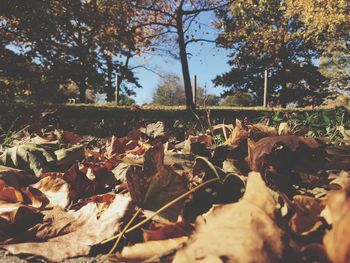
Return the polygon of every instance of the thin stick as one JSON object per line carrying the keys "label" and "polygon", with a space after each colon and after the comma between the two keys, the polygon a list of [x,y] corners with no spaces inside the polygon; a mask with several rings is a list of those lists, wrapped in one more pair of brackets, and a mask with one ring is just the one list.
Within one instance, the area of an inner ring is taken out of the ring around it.
{"label": "thin stick", "polygon": [[132,223],[136,218],[142,210],[142,208],[139,208],[120,233],[116,241],[111,249],[106,256],[101,262],[101,263],[103,262],[111,255],[118,245],[121,239],[124,235]]}
{"label": "thin stick", "polygon": [[[149,221],[153,218],[160,213],[178,202],[184,198],[188,196],[193,193],[199,189],[204,187],[214,182],[219,182],[220,180],[219,178],[215,178],[207,181],[203,183],[183,194],[173,200],[162,207],[156,211],[150,216],[144,219],[144,220],[125,231],[125,233],[128,233],[138,228]],[[100,244],[105,244],[115,239],[119,238],[120,235],[121,237],[121,233],[117,235],[101,242]]]}

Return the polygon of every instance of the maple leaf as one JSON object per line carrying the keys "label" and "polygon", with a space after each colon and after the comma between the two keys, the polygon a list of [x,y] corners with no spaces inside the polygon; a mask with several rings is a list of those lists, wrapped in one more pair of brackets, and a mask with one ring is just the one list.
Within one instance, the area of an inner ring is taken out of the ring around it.
{"label": "maple leaf", "polygon": [[185,246],[177,251],[173,262],[203,262],[204,260],[208,262],[219,262],[223,259],[230,262],[256,262],[257,257],[260,262],[276,262],[281,259],[284,247],[282,240],[283,232],[277,225],[275,221],[275,202],[268,190],[259,173],[249,173],[246,191],[243,197],[239,202],[231,204],[216,206],[201,218],[197,219],[195,232]]}
{"label": "maple leaf", "polygon": [[[147,151],[144,156],[143,170],[139,167],[130,167],[127,172],[126,177],[130,194],[135,201],[144,208],[155,211],[175,198],[187,191],[187,181],[185,177],[175,172],[173,168],[164,164],[164,149],[162,144],[157,144]],[[172,220],[176,220],[182,205],[180,202],[169,209],[165,210],[162,214]]]}

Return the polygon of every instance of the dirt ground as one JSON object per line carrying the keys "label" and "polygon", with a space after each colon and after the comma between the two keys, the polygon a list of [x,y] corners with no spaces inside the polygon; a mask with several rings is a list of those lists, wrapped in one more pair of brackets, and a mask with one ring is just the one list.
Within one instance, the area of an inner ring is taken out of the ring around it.
{"label": "dirt ground", "polygon": [[[16,256],[10,255],[9,256],[5,250],[0,250],[0,263],[17,263],[38,262],[38,263],[47,262],[39,259],[34,259],[28,260],[22,259]],[[62,262],[65,263],[97,263],[101,261],[102,255],[100,255],[96,257],[81,257],[72,259],[68,259]]]}

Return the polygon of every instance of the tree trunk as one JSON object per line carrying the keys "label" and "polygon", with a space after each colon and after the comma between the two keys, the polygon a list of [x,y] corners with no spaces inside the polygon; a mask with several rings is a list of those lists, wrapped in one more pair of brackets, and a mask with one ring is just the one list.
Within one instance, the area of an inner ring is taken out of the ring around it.
{"label": "tree trunk", "polygon": [[115,94],[113,86],[113,81],[112,77],[113,73],[113,65],[112,61],[110,57],[108,57],[106,58],[107,66],[107,91],[106,89],[107,97],[107,101],[110,102],[114,101],[115,99]]}
{"label": "tree trunk", "polygon": [[284,80],[281,86],[282,87],[280,92],[279,101],[279,105],[277,106],[286,107],[287,103],[286,104],[287,97],[286,92],[287,94],[287,82],[285,81]]}
{"label": "tree trunk", "polygon": [[116,90],[115,94],[116,92],[115,96],[116,94],[115,98],[117,105],[119,105],[120,97],[120,86],[122,81],[122,77],[121,74],[117,73],[116,76]]}
{"label": "tree trunk", "polygon": [[79,99],[80,103],[86,103],[86,93],[87,87],[86,80],[85,76],[82,76],[81,80],[80,78],[79,87]]}
{"label": "tree trunk", "polygon": [[86,90],[87,86],[85,80],[84,80],[80,82],[79,87],[79,102],[82,103],[86,103]]}
{"label": "tree trunk", "polygon": [[187,109],[194,109],[195,107],[193,103],[193,97],[191,81],[189,70],[188,60],[187,56],[186,47],[183,28],[183,20],[182,22],[183,15],[180,9],[177,13],[177,19],[176,19],[178,38],[179,50],[180,58],[182,69],[184,84],[186,100],[186,105]]}

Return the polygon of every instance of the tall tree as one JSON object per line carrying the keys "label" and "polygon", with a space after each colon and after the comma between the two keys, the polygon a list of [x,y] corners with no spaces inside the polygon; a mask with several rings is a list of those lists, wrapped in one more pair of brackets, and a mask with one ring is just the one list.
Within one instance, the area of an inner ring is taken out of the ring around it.
{"label": "tall tree", "polygon": [[[158,40],[163,38],[162,44],[176,43],[176,46],[168,47],[168,51],[172,51],[176,50],[176,55],[180,60],[182,68],[182,74],[186,98],[186,106],[189,108],[194,108],[189,65],[188,60],[188,45],[192,43],[204,41],[209,42],[214,42],[203,37],[203,35],[199,33],[201,30],[201,26],[198,20],[200,15],[205,12],[210,12],[227,5],[231,1],[207,0],[172,0],[166,1],[146,0],[142,0],[136,2],[135,7],[140,11],[141,25],[142,30],[149,33],[149,38]],[[163,37],[167,37],[165,41]],[[176,36],[173,38],[170,36]]]}
{"label": "tall tree", "polygon": [[286,17],[286,2],[282,0],[247,1],[237,0],[228,9],[218,12],[219,26],[225,29],[218,39],[219,45],[232,50],[229,63],[232,68],[230,72],[225,73],[214,80],[215,85],[229,87],[228,94],[236,91],[251,92],[255,97],[257,101],[262,101],[264,77],[264,71],[268,70],[268,77],[269,97],[284,105],[290,102],[297,102],[301,105],[312,103],[320,103],[328,92],[326,88],[328,84],[326,79],[319,71],[314,62],[321,54],[316,43],[303,37],[304,24],[293,17]]}
{"label": "tall tree", "polygon": [[322,50],[322,56],[320,60],[320,69],[323,75],[330,78],[332,86],[338,88],[348,88],[350,84],[350,3],[349,1],[345,0],[320,1],[314,0],[287,0],[287,11],[286,16],[296,18],[302,21],[305,25],[305,29],[302,33],[304,38],[316,40],[319,44],[319,49]]}
{"label": "tall tree", "polygon": [[[119,69],[121,64],[116,58],[125,56],[125,50],[134,50],[134,35],[130,33],[130,28],[131,19],[134,13],[128,1],[113,0],[109,1],[105,0],[40,0],[36,1],[10,0],[3,0],[2,10],[2,17],[6,22],[8,29],[16,35],[11,43],[22,49],[23,53],[34,60],[44,68],[47,86],[57,86],[69,78],[78,84],[80,91],[80,100],[85,103],[85,93],[88,86],[96,87],[103,86],[105,81],[104,68],[108,68],[107,77],[109,87],[111,87],[111,79],[113,72]],[[10,23],[13,19],[17,23]]]}

